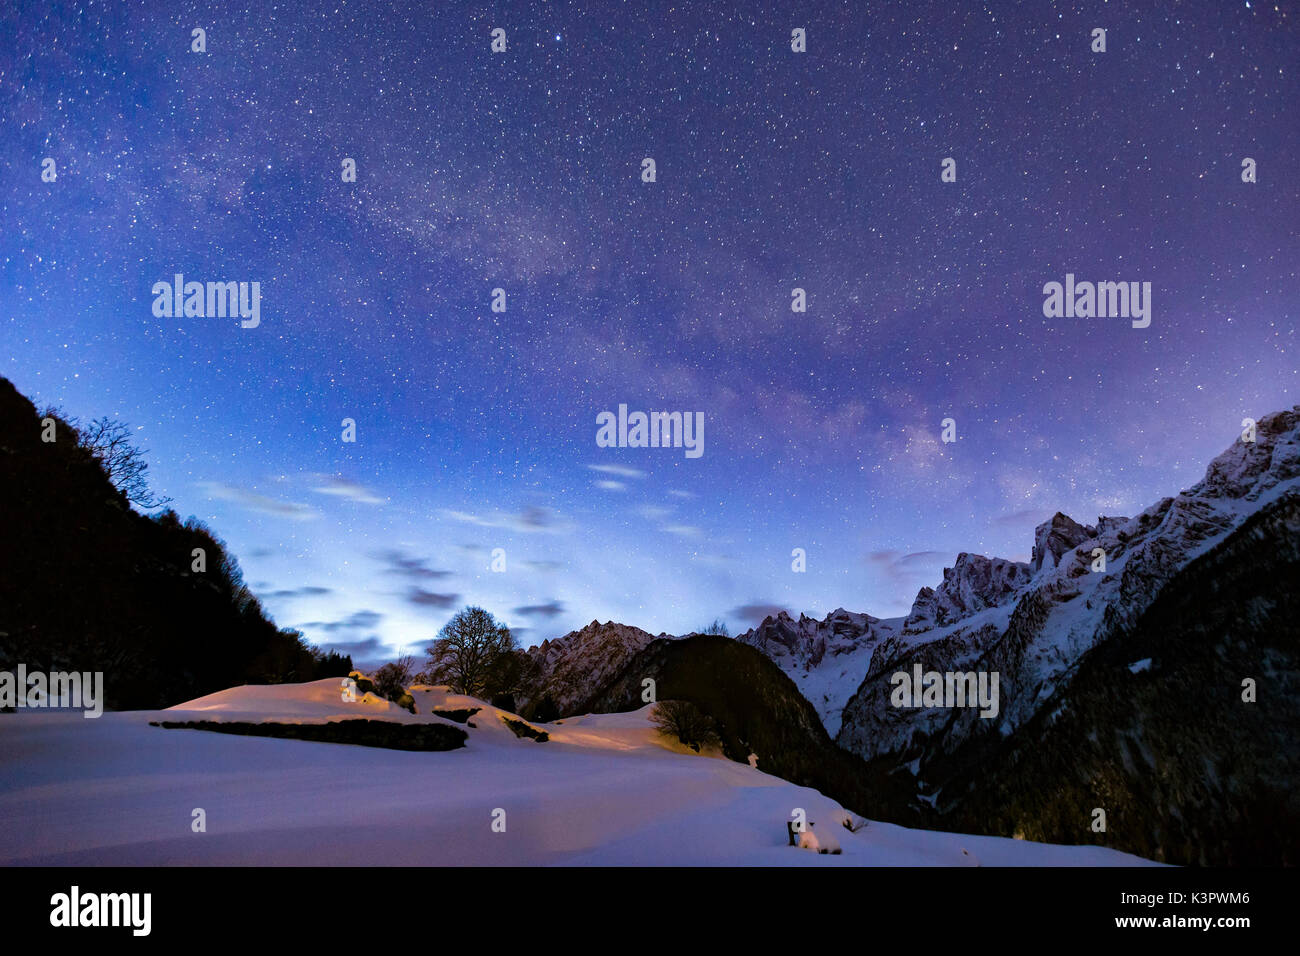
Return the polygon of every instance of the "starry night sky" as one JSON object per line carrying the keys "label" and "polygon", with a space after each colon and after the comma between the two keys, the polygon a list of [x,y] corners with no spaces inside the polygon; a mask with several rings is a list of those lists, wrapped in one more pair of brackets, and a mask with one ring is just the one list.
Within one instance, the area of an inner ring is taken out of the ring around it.
{"label": "starry night sky", "polygon": [[[1250,417],[1296,403],[1300,201],[1300,15],[1287,3],[705,3],[119,2],[16,1],[0,12],[0,371],[36,402],[85,418],[114,414],[137,427],[155,489],[225,537],[276,622],[373,661],[426,642],[459,605],[481,603],[518,629],[525,646],[599,618],[680,634],[722,617],[738,632],[774,606],[821,616],[835,607],[895,616],[963,550],[1026,560],[1034,526],[1059,509],[1081,520],[1136,511],[1195,482]],[[188,280],[261,282],[261,326],[244,330],[234,318],[154,318],[150,287],[180,271]],[[1152,282],[1152,321],[1043,318],[1043,285],[1070,272],[1080,279]],[[595,416],[618,408],[704,412],[706,450],[597,448]],[[807,29],[808,53],[790,51],[792,28]],[[189,52],[193,27],[207,30],[207,53]],[[1242,158],[1258,161],[1258,183],[1241,182]],[[492,28],[506,29],[507,52],[490,53]],[[957,420],[957,443],[939,443],[945,417]],[[957,183],[939,181],[944,157],[957,160]],[[792,288],[807,290],[808,312],[791,312]],[[1094,27],[1106,28],[1107,53],[1090,51]],[[807,550],[807,573],[791,572],[794,547]],[[342,158],[357,160],[357,182],[341,181]],[[343,418],[356,419],[357,443],[341,442]],[[493,288],[506,289],[507,312],[490,311]],[[657,162],[657,183],[640,181],[645,156]],[[488,570],[496,547],[506,549],[506,573]],[[43,158],[56,160],[57,181],[41,182]]]}

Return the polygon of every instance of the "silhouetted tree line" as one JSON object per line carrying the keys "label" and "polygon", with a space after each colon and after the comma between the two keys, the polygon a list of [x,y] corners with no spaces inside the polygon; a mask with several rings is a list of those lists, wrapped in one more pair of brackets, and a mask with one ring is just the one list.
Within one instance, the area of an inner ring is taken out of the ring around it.
{"label": "silhouetted tree line", "polygon": [[[104,671],[107,706],[119,709],[165,707],[237,684],[292,682],[347,675],[351,658],[315,648],[298,631],[278,629],[247,587],[234,555],[210,529],[194,518],[183,520],[170,508],[150,518],[131,509],[132,500],[146,507],[159,503],[143,484],[144,463],[110,422],[86,437],[56,411],[41,413],[6,379],[0,378],[0,633],[0,670],[25,663],[29,669]],[[95,434],[112,444],[108,450],[94,446]]]}

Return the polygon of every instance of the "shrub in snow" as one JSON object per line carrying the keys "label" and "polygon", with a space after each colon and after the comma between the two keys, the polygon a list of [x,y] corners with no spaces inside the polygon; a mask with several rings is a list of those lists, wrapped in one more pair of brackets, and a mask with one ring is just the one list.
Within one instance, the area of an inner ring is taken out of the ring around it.
{"label": "shrub in snow", "polygon": [[698,753],[705,746],[720,746],[720,741],[711,718],[689,701],[670,700],[657,703],[651,719],[654,725],[663,735],[675,738]]}
{"label": "shrub in snow", "polygon": [[409,693],[404,693],[394,702],[400,707],[414,714],[416,713],[414,697]]}
{"label": "shrub in snow", "polygon": [[260,736],[359,745],[392,749],[426,751],[443,751],[463,747],[468,736],[465,730],[445,724],[406,724],[383,720],[357,718],[336,721],[332,720],[324,724],[299,724],[268,722],[256,723],[240,721],[151,721],[149,725],[172,729],[193,729],[229,734]]}
{"label": "shrub in snow", "polygon": [[361,694],[372,693],[375,689],[373,682],[359,671],[353,670],[348,675],[355,683],[357,693]]}
{"label": "shrub in snow", "polygon": [[518,737],[527,737],[539,742],[546,742],[550,739],[548,733],[541,731],[522,720],[514,720],[503,715],[501,718],[514,733]]}
{"label": "shrub in snow", "polygon": [[482,709],[478,707],[452,709],[454,708],[439,708],[435,707],[430,712],[434,715],[460,723],[465,723]]}
{"label": "shrub in snow", "polygon": [[414,658],[407,656],[385,664],[376,671],[373,680],[375,692],[390,701],[397,702],[406,692],[406,685],[413,681]]}

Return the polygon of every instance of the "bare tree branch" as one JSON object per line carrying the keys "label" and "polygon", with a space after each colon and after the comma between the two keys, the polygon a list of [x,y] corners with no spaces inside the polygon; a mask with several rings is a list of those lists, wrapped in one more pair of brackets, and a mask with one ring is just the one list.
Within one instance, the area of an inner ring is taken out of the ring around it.
{"label": "bare tree branch", "polygon": [[75,426],[80,445],[97,461],[110,481],[132,502],[146,509],[158,508],[170,502],[170,498],[156,495],[149,489],[146,476],[148,466],[144,459],[142,450],[135,447],[130,440],[130,429],[126,423],[105,416],[81,426]]}

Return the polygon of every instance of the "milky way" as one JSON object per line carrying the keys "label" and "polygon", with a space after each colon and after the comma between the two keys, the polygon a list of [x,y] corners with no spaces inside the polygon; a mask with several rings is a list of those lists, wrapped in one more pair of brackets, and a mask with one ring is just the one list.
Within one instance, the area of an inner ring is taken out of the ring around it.
{"label": "milky way", "polygon": [[[1025,559],[1035,525],[1060,509],[1082,520],[1135,512],[1194,482],[1249,418],[1296,403],[1300,31],[1293,13],[1273,3],[858,4],[458,3],[17,3],[0,12],[0,371],[37,402],[81,416],[116,415],[138,427],[155,487],[226,538],[277,622],[370,659],[418,648],[459,605],[481,603],[518,628],[526,645],[599,617],[678,634],[722,617],[737,631],[771,608],[900,614],[961,550]],[[152,287],[178,273],[196,281],[260,283],[260,323],[248,329],[235,317],[154,315]],[[703,413],[704,450],[598,446],[597,415],[620,408]],[[1112,316],[1044,315],[1044,286],[1067,279],[1150,284],[1150,326]]]}

